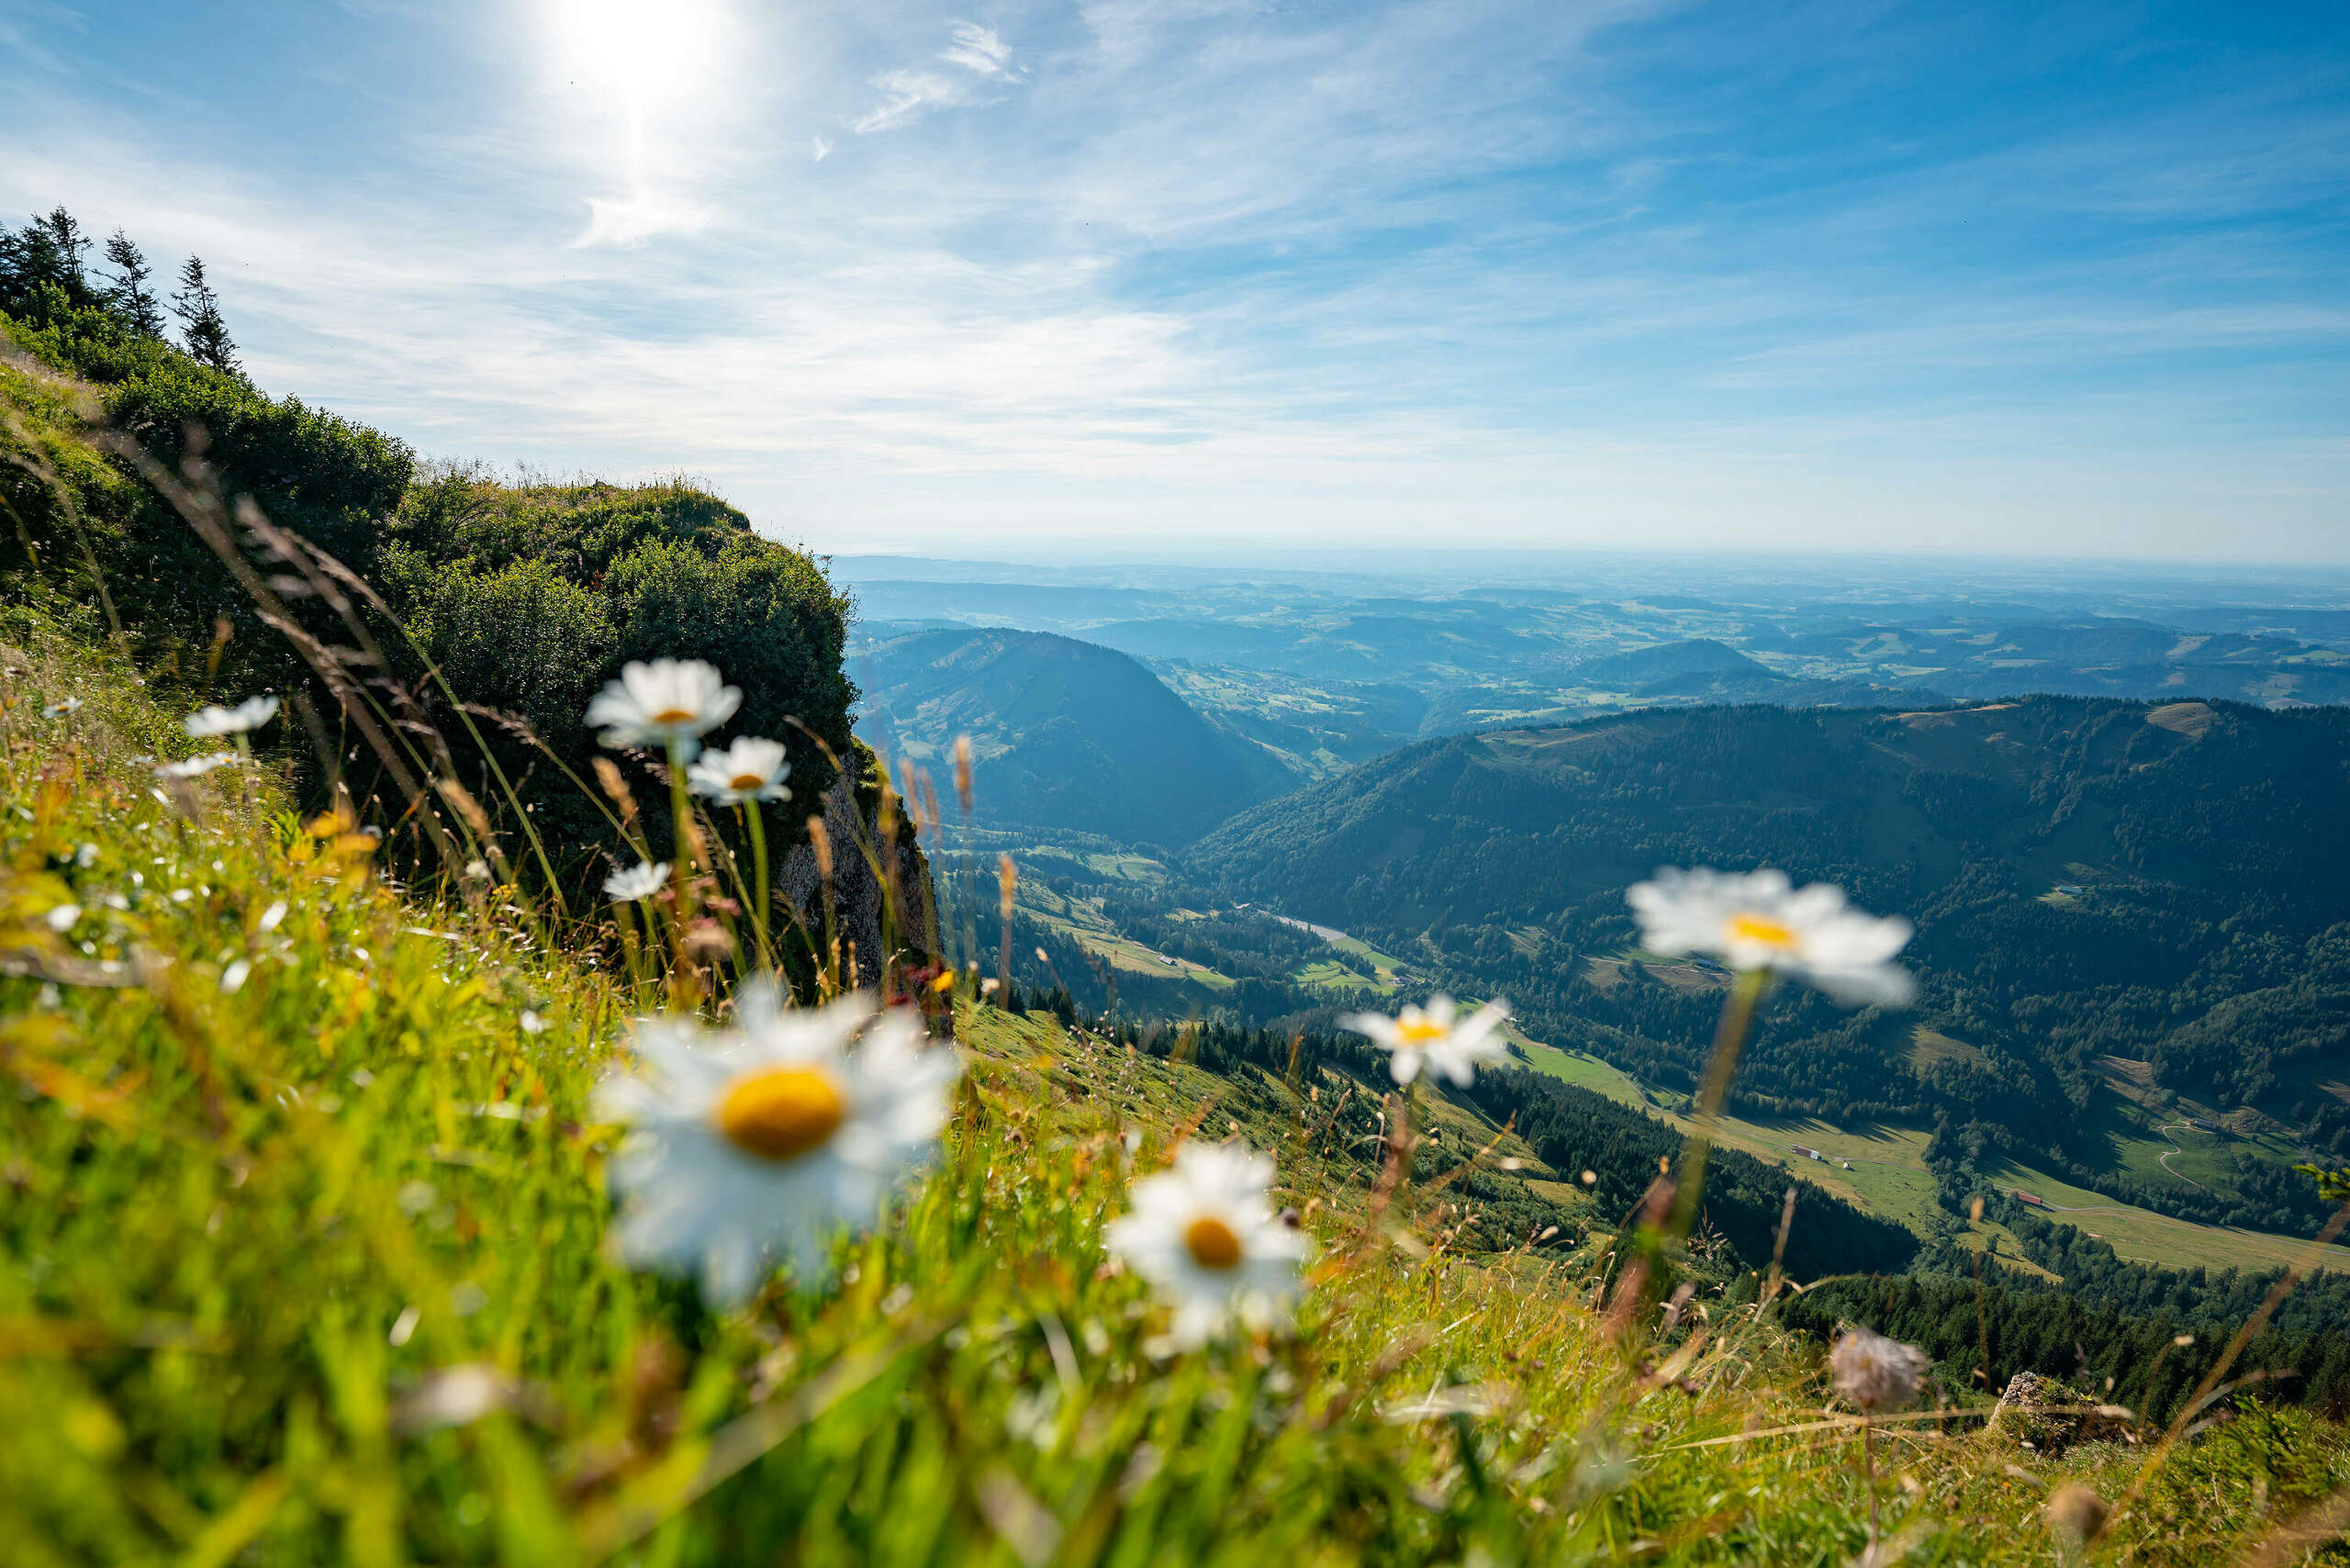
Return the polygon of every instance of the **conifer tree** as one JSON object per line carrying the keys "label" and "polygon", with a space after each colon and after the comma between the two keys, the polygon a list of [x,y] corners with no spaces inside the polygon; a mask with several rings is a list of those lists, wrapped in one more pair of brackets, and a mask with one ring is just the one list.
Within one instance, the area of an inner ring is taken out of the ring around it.
{"label": "conifer tree", "polygon": [[88,284],[84,259],[93,243],[69,211],[61,204],[32,225],[38,235],[37,246],[46,252],[44,262],[49,280],[63,287],[72,305],[82,307],[96,303],[96,296]]}
{"label": "conifer tree", "polygon": [[173,297],[172,308],[183,324],[183,341],[187,353],[200,363],[233,375],[241,374],[241,363],[219,310],[217,295],[209,286],[200,257],[190,255],[180,273],[181,290]]}
{"label": "conifer tree", "polygon": [[160,340],[164,334],[164,322],[161,306],[149,283],[152,270],[140,250],[119,228],[106,242],[105,256],[112,269],[104,296],[105,303],[126,327],[141,336]]}
{"label": "conifer tree", "polygon": [[61,206],[45,217],[37,217],[20,231],[0,230],[0,306],[16,311],[27,308],[45,286],[61,291],[67,304],[80,308],[96,302],[82,268],[82,257],[90,243],[70,214]]}

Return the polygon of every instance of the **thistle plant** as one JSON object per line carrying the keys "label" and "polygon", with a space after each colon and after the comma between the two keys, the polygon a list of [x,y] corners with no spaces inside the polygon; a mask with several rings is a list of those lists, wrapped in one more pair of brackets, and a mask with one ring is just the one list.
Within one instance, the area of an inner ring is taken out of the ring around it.
{"label": "thistle plant", "polygon": [[1836,1339],[1829,1358],[1836,1391],[1860,1412],[1863,1421],[1863,1462],[1868,1495],[1867,1548],[1861,1568],[1875,1568],[1879,1553],[1880,1519],[1877,1481],[1874,1462],[1873,1431],[1875,1417],[1908,1408],[1918,1399],[1931,1361],[1922,1350],[1863,1327],[1848,1327]]}

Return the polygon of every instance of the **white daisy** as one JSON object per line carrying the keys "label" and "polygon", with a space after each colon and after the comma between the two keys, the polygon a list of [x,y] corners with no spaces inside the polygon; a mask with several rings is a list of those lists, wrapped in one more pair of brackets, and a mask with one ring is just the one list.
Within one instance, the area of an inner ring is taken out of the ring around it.
{"label": "white daisy", "polygon": [[768,739],[743,736],[726,747],[705,754],[689,770],[689,782],[694,791],[722,804],[739,805],[758,801],[782,801],[790,799],[790,790],[781,782],[790,771],[783,744]]}
{"label": "white daisy", "polygon": [[637,1027],[632,1047],[644,1072],[615,1075],[599,1088],[599,1113],[636,1128],[612,1161],[611,1182],[625,1204],[615,1232],[622,1254],[632,1265],[698,1274],[706,1299],[722,1306],[745,1299],[778,1261],[789,1260],[803,1282],[821,1277],[836,1231],[874,1225],[895,1186],[934,1148],[960,1066],[952,1047],[929,1047],[918,1015],[906,1009],[880,1012],[869,995],[856,994],[818,1010],[784,1008],[772,984],[754,984],[741,992],[734,1026],[719,1032],[675,1020],[645,1020]]}
{"label": "white daisy", "polygon": [[1440,992],[1431,997],[1425,1007],[1407,1004],[1396,1017],[1365,1012],[1339,1017],[1340,1026],[1371,1037],[1376,1045],[1392,1052],[1391,1070],[1398,1084],[1411,1083],[1425,1068],[1464,1088],[1473,1081],[1474,1063],[1506,1060],[1506,1049],[1498,1036],[1499,1026],[1509,1015],[1506,1004],[1496,999],[1465,1018],[1459,1017],[1455,1002]]}
{"label": "white daisy", "polygon": [[84,705],[80,698],[67,697],[46,706],[42,711],[44,718],[55,718],[68,716],[79,711]]}
{"label": "white daisy", "polygon": [[250,733],[268,723],[279,711],[280,701],[275,696],[256,696],[246,700],[234,708],[208,705],[186,716],[183,724],[191,737],[208,738]]}
{"label": "white daisy", "polygon": [[603,892],[613,902],[632,902],[655,896],[667,884],[671,869],[669,862],[643,864],[613,871],[603,882]]}
{"label": "white daisy", "polygon": [[1112,1223],[1105,1231],[1106,1243],[1175,1308],[1169,1335],[1181,1346],[1196,1347],[1225,1329],[1235,1316],[1254,1326],[1283,1326],[1300,1290],[1299,1267],[1311,1251],[1307,1238],[1278,1218],[1268,1195],[1276,1172],[1273,1159],[1243,1148],[1187,1143],[1177,1149],[1172,1168],[1135,1182],[1129,1193],[1130,1212]]}
{"label": "white daisy", "polygon": [[236,752],[217,752],[167,764],[158,765],[154,770],[161,777],[182,779],[198,778],[220,767],[236,765],[240,759]]}
{"label": "white daisy", "polygon": [[1807,980],[1843,1005],[1905,1005],[1915,994],[1915,983],[1908,972],[1890,961],[1914,934],[1907,919],[1873,916],[1849,907],[1841,889],[1820,882],[1796,890],[1783,873],[1769,868],[1743,874],[1668,868],[1627,891],[1647,951],[1662,955],[1695,952],[1712,955],[1737,970],[1761,970]]}
{"label": "white daisy", "polygon": [[741,689],[724,684],[717,668],[704,661],[662,658],[647,663],[632,661],[591,702],[585,719],[590,726],[602,726],[601,744],[614,747],[641,745],[664,747],[689,759],[699,750],[699,737],[725,722],[740,707]]}

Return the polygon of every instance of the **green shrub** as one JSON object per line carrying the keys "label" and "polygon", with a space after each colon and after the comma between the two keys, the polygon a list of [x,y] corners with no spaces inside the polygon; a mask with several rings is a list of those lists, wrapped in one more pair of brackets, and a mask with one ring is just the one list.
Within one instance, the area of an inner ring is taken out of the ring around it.
{"label": "green shrub", "polygon": [[[210,548],[122,459],[102,456],[86,432],[93,419],[131,438],[167,470],[178,471],[195,432],[229,504],[248,496],[272,521],[308,540],[381,588],[400,625],[373,626],[389,667],[353,666],[375,701],[434,722],[453,746],[459,772],[494,810],[501,800],[467,733],[476,727],[540,821],[554,855],[576,868],[606,845],[598,812],[514,725],[468,723],[447,708],[447,697],[520,720],[573,773],[585,773],[595,742],[581,723],[588,700],[631,658],[705,658],[745,691],[733,734],[768,734],[791,747],[795,795],[808,802],[832,781],[832,766],[797,725],[845,754],[855,689],[841,669],[849,606],[808,555],[759,538],[739,510],[680,477],[642,485],[501,483],[477,468],[420,468],[406,442],[294,398],[277,399],[45,285],[31,293],[35,313],[0,320],[25,360],[0,366],[0,499],[17,525],[0,577],[82,596],[103,581],[134,651],[188,699],[312,687],[319,711],[332,716],[336,704]],[[292,613],[321,644],[348,645],[352,636],[324,602],[294,595]],[[355,791],[388,795],[364,750],[338,759]],[[257,573],[284,579],[286,564],[254,555]]]}
{"label": "green shrub", "polygon": [[[409,491],[374,564],[394,608],[462,700],[518,717],[575,774],[584,775],[597,748],[582,720],[588,699],[629,660],[666,656],[709,660],[745,694],[727,734],[768,734],[790,748],[794,798],[810,805],[833,777],[831,764],[798,725],[845,756],[856,689],[841,669],[849,605],[807,555],[756,537],[744,515],[707,491],[677,478],[643,485],[503,485],[476,470],[435,473]],[[598,839],[594,811],[561,776],[543,769],[530,800],[558,847]],[[493,739],[518,776],[543,759],[505,729]]]}

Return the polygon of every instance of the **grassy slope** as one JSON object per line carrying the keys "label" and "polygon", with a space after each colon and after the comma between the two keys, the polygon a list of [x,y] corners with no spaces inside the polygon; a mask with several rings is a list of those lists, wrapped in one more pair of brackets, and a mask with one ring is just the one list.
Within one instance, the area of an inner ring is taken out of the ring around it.
{"label": "grassy slope", "polygon": [[[612,1135],[588,1120],[587,1092],[612,1054],[621,1009],[604,979],[520,944],[504,912],[416,908],[368,876],[365,843],[311,833],[213,774],[196,823],[159,801],[140,761],[170,734],[125,673],[15,629],[30,670],[11,678],[0,806],[0,1070],[13,1081],[0,1103],[0,1503],[14,1562],[1837,1562],[1859,1549],[1866,1505],[1849,1428],[1820,1428],[1814,1353],[1729,1309],[1651,1378],[1601,1332],[1575,1264],[1464,1251],[1444,1193],[1423,1191],[1371,1226],[1361,1165],[1319,1126],[1348,1116],[1337,1082],[1305,1102],[1260,1074],[1225,1080],[997,1014],[961,1014],[968,1082],[939,1169],[882,1237],[844,1249],[837,1280],[715,1319],[684,1289],[623,1273],[604,1253],[600,1164]],[[1299,1337],[1159,1361],[1149,1305],[1099,1242],[1130,1169],[1152,1167],[1182,1127],[1272,1148],[1323,1248]],[[2205,1562],[2350,1479],[2342,1434],[2295,1414],[2227,1426],[2182,1450],[2119,1532],[2136,1562]],[[1882,1444],[1887,1527],[1938,1561],[2053,1562],[2037,1501],[2060,1474],[2117,1495],[2140,1455],[2104,1445],[2053,1462],[1992,1438]],[[72,722],[39,720],[39,704],[78,689],[90,702]],[[46,915],[68,898],[89,913],[59,937]],[[1492,1136],[1446,1106],[1445,1137]]]}
{"label": "grassy slope", "polygon": [[1022,912],[1069,936],[1087,951],[1120,971],[1196,983],[1211,992],[1228,990],[1236,983],[1231,977],[1196,962],[1162,954],[1122,935],[1100,910],[1100,901],[1068,898],[1030,879],[1021,884],[1016,894]]}

